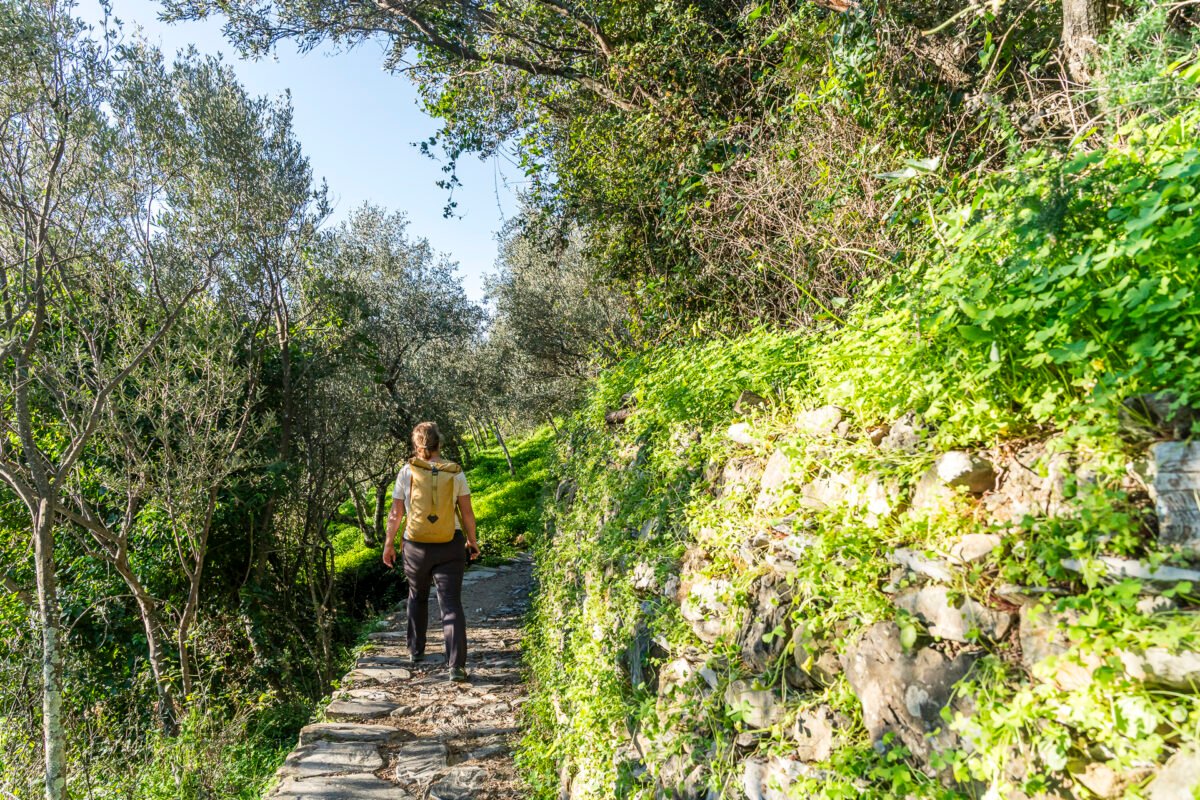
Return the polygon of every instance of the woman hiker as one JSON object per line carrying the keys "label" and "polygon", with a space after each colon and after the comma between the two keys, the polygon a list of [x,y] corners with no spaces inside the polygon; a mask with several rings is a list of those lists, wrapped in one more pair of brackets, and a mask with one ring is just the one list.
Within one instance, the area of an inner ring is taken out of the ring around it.
{"label": "woman hiker", "polygon": [[475,522],[466,479],[461,467],[440,457],[441,434],[434,422],[422,422],[413,429],[412,442],[416,456],[403,466],[396,480],[383,553],[383,561],[390,569],[396,562],[395,541],[401,518],[407,519],[401,544],[403,566],[409,587],[407,610],[407,642],[411,658],[415,664],[423,660],[427,633],[429,588],[436,582],[450,681],[466,681],[466,625],[461,597],[462,582],[467,561],[479,555]]}

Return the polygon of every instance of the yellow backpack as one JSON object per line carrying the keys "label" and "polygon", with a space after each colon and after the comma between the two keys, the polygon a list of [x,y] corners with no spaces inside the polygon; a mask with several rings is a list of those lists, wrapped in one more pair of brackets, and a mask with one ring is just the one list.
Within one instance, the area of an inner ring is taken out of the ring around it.
{"label": "yellow backpack", "polygon": [[455,475],[462,471],[460,466],[452,462],[430,462],[417,458],[409,460],[411,481],[410,505],[407,511],[405,539],[423,543],[444,543],[452,540],[456,529],[456,495],[454,483]]}

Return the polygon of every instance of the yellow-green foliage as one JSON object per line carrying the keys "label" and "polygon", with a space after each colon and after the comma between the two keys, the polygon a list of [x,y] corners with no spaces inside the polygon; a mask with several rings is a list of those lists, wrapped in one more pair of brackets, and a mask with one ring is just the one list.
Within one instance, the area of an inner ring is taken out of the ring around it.
{"label": "yellow-green foliage", "polygon": [[[1143,444],[1119,436],[1118,413],[1126,397],[1165,389],[1193,405],[1200,391],[1200,208],[1200,110],[1191,108],[1160,125],[1127,131],[1107,149],[1077,154],[1035,153],[935,217],[928,232],[937,245],[907,272],[877,289],[845,318],[816,333],[757,332],[741,338],[661,348],[627,360],[603,374],[561,448],[561,476],[578,487],[573,501],[548,508],[548,536],[536,544],[540,587],[526,648],[536,684],[522,758],[537,797],[554,797],[562,773],[573,779],[575,798],[651,797],[650,778],[636,775],[627,745],[639,733],[675,730],[676,753],[694,743],[688,765],[716,792],[734,792],[741,716],[711,699],[678,706],[663,702],[630,681],[630,652],[647,653],[641,666],[652,671],[666,656],[701,645],[681,619],[675,599],[634,587],[635,576],[651,569],[660,587],[679,572],[683,551],[701,541],[710,560],[703,574],[728,581],[732,614],[739,614],[758,575],[739,552],[745,541],[771,523],[743,494],[718,501],[706,492],[711,471],[731,455],[723,433],[741,390],[755,390],[773,402],[752,421],[765,456],[776,437],[800,476],[822,468],[878,476],[908,487],[929,466],[932,450],[907,457],[881,452],[865,442],[865,430],[915,410],[931,424],[931,446],[993,447],[1010,440],[1055,436],[1089,462],[1093,477],[1065,488],[1075,513],[1055,520],[1021,519],[1005,530],[1005,544],[952,589],[988,601],[999,582],[1056,587],[1068,594],[1050,610],[1073,614],[1071,660],[1099,659],[1105,666],[1091,686],[1068,689],[1026,679],[1007,644],[994,644],[966,685],[978,709],[970,722],[955,722],[978,747],[943,757],[960,780],[979,779],[1002,795],[1014,786],[1009,769],[1017,756],[1027,759],[1024,789],[1030,793],[1072,770],[1089,751],[1118,772],[1160,760],[1200,732],[1200,709],[1194,697],[1147,688],[1125,674],[1117,654],[1123,649],[1195,647],[1200,639],[1194,615],[1149,615],[1137,609],[1138,582],[1107,583],[1094,567],[1100,554],[1163,560],[1143,511],[1124,491],[1125,466]],[[897,547],[931,548],[990,524],[965,498],[928,513],[873,519],[856,510],[805,511],[785,496],[776,516],[793,509],[816,542],[793,577],[792,619],[844,645],[872,621],[895,619],[909,647],[929,640],[918,622],[895,610],[882,590],[889,568],[883,554]],[[878,755],[859,724],[857,702],[839,682],[820,697],[849,716],[846,738],[820,779],[795,787],[796,796],[897,798],[956,794],[917,771],[899,748]],[[847,409],[858,444],[807,443],[789,430],[791,412],[828,403]],[[728,642],[713,647],[718,691],[744,671]],[[632,392],[637,410],[617,429],[604,423],[604,415]],[[786,734],[779,725],[756,740],[759,754],[786,749]],[[671,753],[651,752],[646,759],[652,778]],[[1191,586],[1172,589],[1188,606],[1196,601]],[[1068,556],[1084,563],[1082,576],[1062,568]],[[781,686],[779,670],[757,679]]]}

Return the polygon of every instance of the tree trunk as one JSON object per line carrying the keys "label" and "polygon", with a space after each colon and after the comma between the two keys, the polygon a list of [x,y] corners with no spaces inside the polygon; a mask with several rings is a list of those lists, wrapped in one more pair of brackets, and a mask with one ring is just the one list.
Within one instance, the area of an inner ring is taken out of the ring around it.
{"label": "tree trunk", "polygon": [[347,480],[346,484],[351,494],[357,522],[363,537],[364,547],[375,548],[377,543],[375,532],[374,519],[368,520],[366,509],[366,501],[355,482]]}
{"label": "tree trunk", "polygon": [[210,489],[203,529],[200,531],[192,557],[193,561],[191,569],[184,563],[183,567],[189,579],[189,589],[188,596],[181,614],[177,630],[177,638],[184,702],[190,702],[193,692],[192,671],[189,647],[190,629],[198,614],[200,599],[200,592],[207,551],[207,542],[211,529],[217,498],[217,489]]}
{"label": "tree trunk", "polygon": [[515,469],[508,449],[500,431],[498,424],[493,421],[492,426],[496,438],[504,454],[510,475],[515,475]]}
{"label": "tree trunk", "polygon": [[547,420],[556,438],[560,437],[560,430],[556,425],[553,418],[553,414],[547,415]]}
{"label": "tree trunk", "polygon": [[24,497],[30,516],[33,538],[37,595],[37,619],[42,641],[42,722],[45,771],[44,782],[46,800],[66,800],[66,740],[62,716],[62,647],[55,558],[54,554],[57,492],[34,438],[33,416],[29,403],[29,369],[24,357],[19,354],[15,359],[14,407],[18,432],[36,495]]}
{"label": "tree trunk", "polygon": [[386,516],[389,505],[390,491],[392,484],[391,479],[385,476],[376,486],[376,491],[373,524],[376,542],[383,541],[386,535]]}
{"label": "tree trunk", "polygon": [[145,590],[130,568],[127,560],[121,558],[115,566],[134,595],[147,639],[148,656],[158,698],[158,716],[164,732],[169,736],[175,736],[178,732],[178,708],[170,688],[168,672],[168,656],[164,645],[166,636],[158,614],[157,603]]}
{"label": "tree trunk", "polygon": [[1098,53],[1098,40],[1108,28],[1107,0],[1063,0],[1063,18],[1062,43],[1069,73],[1072,78],[1081,83],[1089,82],[1091,77],[1088,71],[1088,61]]}
{"label": "tree trunk", "polygon": [[33,522],[34,534],[35,568],[38,598],[37,613],[42,641],[42,721],[45,771],[44,782],[46,800],[66,800],[66,771],[65,738],[62,716],[62,655],[60,637],[60,617],[54,556],[54,517],[48,498],[43,497],[38,504]]}

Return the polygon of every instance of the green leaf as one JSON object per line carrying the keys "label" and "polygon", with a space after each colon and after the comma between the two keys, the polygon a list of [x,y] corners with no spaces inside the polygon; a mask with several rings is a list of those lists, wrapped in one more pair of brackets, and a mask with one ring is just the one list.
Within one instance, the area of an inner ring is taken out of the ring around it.
{"label": "green leaf", "polygon": [[747,22],[753,22],[760,18],[770,7],[770,2],[766,2],[752,10],[747,17]]}
{"label": "green leaf", "polygon": [[989,331],[977,326],[963,324],[958,326],[956,330],[963,339],[972,342],[980,342],[991,341],[994,337]]}

